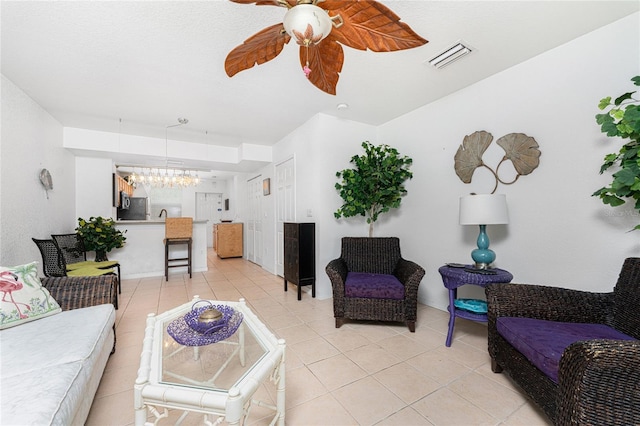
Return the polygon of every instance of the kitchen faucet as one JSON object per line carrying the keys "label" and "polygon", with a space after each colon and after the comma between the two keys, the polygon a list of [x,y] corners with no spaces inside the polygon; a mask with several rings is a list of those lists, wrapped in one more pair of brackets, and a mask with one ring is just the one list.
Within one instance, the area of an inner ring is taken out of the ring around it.
{"label": "kitchen faucet", "polygon": [[161,218],[162,216],[163,211],[165,214],[165,219],[167,216],[167,210],[163,208],[163,210],[162,208],[158,217]]}

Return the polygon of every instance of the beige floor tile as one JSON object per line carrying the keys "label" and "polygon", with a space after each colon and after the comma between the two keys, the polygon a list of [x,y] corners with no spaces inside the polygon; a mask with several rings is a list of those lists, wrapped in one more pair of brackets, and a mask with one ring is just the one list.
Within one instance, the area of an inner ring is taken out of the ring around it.
{"label": "beige floor tile", "polygon": [[319,336],[310,328],[304,324],[298,324],[300,325],[289,326],[278,329],[273,330],[278,337],[285,339],[287,344],[291,345],[296,343],[310,340]]}
{"label": "beige floor tile", "polygon": [[100,397],[112,395],[127,391],[133,388],[137,375],[138,366],[131,364],[127,364],[126,366],[115,368],[110,368],[108,374],[104,374],[102,378],[95,397]]}
{"label": "beige floor tile", "polygon": [[487,363],[475,369],[474,371],[479,374],[488,379],[523,395],[518,385],[515,384],[507,373],[494,373],[491,369],[491,364],[490,359]]}
{"label": "beige floor tile", "polygon": [[401,360],[397,357],[377,344],[376,343],[360,347],[345,353],[345,355],[370,374],[371,374],[399,363]]}
{"label": "beige floor tile", "polygon": [[305,366],[305,364],[301,358],[294,351],[287,348],[285,351],[285,366],[286,370],[291,370],[299,368]]}
{"label": "beige floor tile", "polygon": [[552,422],[546,416],[542,411],[542,410],[530,403],[524,403],[505,421],[501,424],[505,426],[551,426]]}
{"label": "beige floor tile", "polygon": [[382,420],[403,408],[406,405],[390,391],[381,384],[371,377],[367,377],[336,390],[332,394],[336,399],[355,419],[361,425],[372,425]]}
{"label": "beige floor tile", "polygon": [[441,385],[433,379],[428,378],[411,366],[409,362],[404,362],[378,372],[372,376],[406,403],[410,404],[426,396],[439,389]]}
{"label": "beige floor tile", "polygon": [[422,344],[420,341],[412,339],[408,334],[401,334],[378,341],[377,344],[385,350],[399,358],[401,360],[406,360],[427,351],[428,347]]}
{"label": "beige floor tile", "polygon": [[306,426],[357,426],[358,422],[352,417],[348,413],[341,404],[337,402],[331,394],[326,394],[287,410],[285,421],[287,425]]}
{"label": "beige floor tile", "polygon": [[451,347],[441,346],[431,351],[432,352],[441,354],[442,356],[472,369],[479,367],[490,361],[490,357],[487,350],[481,350],[476,348],[461,341],[455,341]]}
{"label": "beige floor tile", "polygon": [[375,424],[377,426],[426,426],[432,424],[411,407],[406,407],[401,410],[391,415],[380,422]]}
{"label": "beige floor tile", "polygon": [[446,388],[443,388],[412,404],[413,408],[428,420],[435,425],[444,426],[450,425],[454,426],[467,425],[496,425],[500,421],[488,414],[465,399]]}
{"label": "beige floor tile", "polygon": [[309,340],[288,345],[291,350],[295,351],[298,356],[308,365],[324,359],[332,357],[340,353],[338,350],[322,337],[318,336]]}
{"label": "beige floor tile", "polygon": [[318,397],[327,393],[327,389],[306,366],[292,370],[287,370],[286,375],[286,407],[293,407]]}
{"label": "beige floor tile", "polygon": [[[117,351],[110,358],[86,425],[132,425],[134,420],[133,401],[133,382],[137,374],[147,313],[157,314],[192,300],[194,293],[206,299],[236,301],[244,296],[252,309],[276,336],[286,339],[286,389],[287,425],[359,425],[462,425],[491,424],[547,426],[550,422],[524,395],[506,374],[492,374],[486,347],[486,325],[458,319],[452,348],[444,347],[449,317],[447,312],[419,304],[416,332],[411,334],[404,324],[367,321],[349,321],[339,329],[335,328],[332,299],[315,299],[304,289],[302,300],[298,301],[295,286],[284,293],[282,279],[243,259],[219,259],[211,250],[208,254],[209,272],[194,273],[192,277],[174,270],[168,282],[161,277],[124,280],[117,313]],[[250,426],[267,426],[273,415],[267,408],[254,406],[246,423]],[[255,396],[262,400],[273,401],[276,392],[271,382],[261,385]],[[200,416],[189,414],[181,425],[203,424]],[[176,420],[181,413],[171,412],[170,419]]]}
{"label": "beige floor tile", "polygon": [[300,311],[296,311],[296,314],[303,322],[308,323],[314,321],[321,320],[325,320],[335,325],[335,320],[334,322],[333,314],[328,315],[323,309],[315,310],[317,309],[310,309],[308,310]]}
{"label": "beige floor tile", "polygon": [[342,352],[347,352],[356,348],[370,344],[372,342],[354,330],[344,326],[332,332],[323,336],[325,339]]}
{"label": "beige floor tile", "polygon": [[84,426],[115,426],[132,425],[134,422],[134,412],[133,407],[134,402],[133,385],[129,390],[115,394],[95,399],[86,422]]}
{"label": "beige floor tile", "polygon": [[[366,322],[352,322],[348,323],[348,327],[355,330],[370,341],[375,342],[396,335],[399,331],[393,328],[377,322],[368,321]],[[401,328],[400,331],[404,331],[404,328]]]}
{"label": "beige floor tile", "polygon": [[367,373],[343,354],[339,354],[330,358],[307,365],[309,369],[328,390],[332,391],[367,376]]}
{"label": "beige floor tile", "polygon": [[318,334],[322,336],[325,336],[333,333],[337,330],[335,326],[335,321],[333,317],[329,319],[324,318],[319,320],[312,320],[306,324]]}
{"label": "beige floor tile", "polygon": [[451,383],[448,387],[451,391],[480,407],[485,411],[500,419],[507,418],[525,402],[524,396],[494,382],[488,380],[476,372],[473,372]]}
{"label": "beige floor tile", "polygon": [[420,327],[416,327],[415,333],[410,333],[405,336],[412,339],[418,342],[422,345],[429,349],[433,349],[444,345],[446,340],[446,333],[442,333],[435,330],[429,326],[424,326]]}
{"label": "beige floor tile", "polygon": [[467,367],[454,361],[448,357],[446,351],[441,351],[433,350],[419,355],[408,361],[413,367],[417,369],[425,375],[435,380],[440,384],[445,385],[469,373],[471,370]]}
{"label": "beige floor tile", "polygon": [[261,317],[264,323],[273,330],[276,330],[293,326],[298,325],[302,325],[303,323],[298,317],[291,313],[277,315]]}

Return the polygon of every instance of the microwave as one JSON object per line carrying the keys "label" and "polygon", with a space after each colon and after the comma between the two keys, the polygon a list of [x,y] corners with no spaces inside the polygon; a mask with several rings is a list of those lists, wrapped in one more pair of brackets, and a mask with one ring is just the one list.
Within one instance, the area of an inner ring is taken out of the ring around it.
{"label": "microwave", "polygon": [[120,209],[124,210],[128,210],[130,207],[130,199],[129,195],[126,192],[122,191],[120,193]]}

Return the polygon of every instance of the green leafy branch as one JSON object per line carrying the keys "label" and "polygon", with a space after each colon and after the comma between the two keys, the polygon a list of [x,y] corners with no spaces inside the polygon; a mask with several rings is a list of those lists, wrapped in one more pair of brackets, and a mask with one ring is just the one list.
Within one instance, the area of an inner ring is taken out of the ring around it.
{"label": "green leafy branch", "polygon": [[95,217],[91,217],[88,221],[82,218],[78,218],[78,226],[75,230],[83,240],[86,249],[90,251],[103,252],[107,253],[113,249],[123,247],[126,240],[124,233],[115,227],[115,221],[111,218]]}
{"label": "green leafy branch", "polygon": [[[600,198],[603,203],[615,207],[626,203],[626,199],[635,200],[634,209],[640,210],[640,100],[633,97],[636,91],[625,93],[612,101],[612,97],[606,97],[600,100],[598,108],[606,112],[596,115],[596,122],[601,126],[601,132],[610,137],[617,137],[630,140],[623,144],[617,153],[607,154],[600,169],[601,174],[613,167],[617,167],[620,169],[612,174],[613,180],[609,185],[596,191],[592,195]],[[640,86],[640,75],[631,79],[635,86]],[[634,229],[640,229],[640,225],[636,225]]]}
{"label": "green leafy branch", "polygon": [[412,159],[406,156],[401,156],[397,150],[387,145],[374,146],[370,142],[366,141],[361,144],[365,151],[364,155],[354,155],[350,161],[356,168],[337,171],[336,176],[342,180],[334,185],[345,203],[334,213],[335,218],[348,217],[360,215],[366,217],[366,221],[369,225],[369,236],[373,236],[373,225],[380,215],[400,206],[402,198],[407,192],[404,186],[405,181],[412,178],[412,172],[408,169],[412,163]]}

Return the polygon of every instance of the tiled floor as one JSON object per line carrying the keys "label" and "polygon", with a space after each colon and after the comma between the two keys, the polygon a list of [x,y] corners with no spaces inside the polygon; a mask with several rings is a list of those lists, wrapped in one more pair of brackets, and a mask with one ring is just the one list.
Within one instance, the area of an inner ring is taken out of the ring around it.
{"label": "tiled floor", "polygon": [[[282,279],[243,259],[220,259],[210,250],[208,258],[209,272],[189,275],[174,274],[167,283],[160,277],[123,281],[120,308],[117,312],[117,351],[110,359],[93,403],[86,425],[131,425],[134,421],[133,386],[137,373],[147,313],[160,313],[192,299],[194,295],[217,300],[237,300],[243,297],[258,316],[278,337],[286,339],[286,425],[550,425],[548,421],[510,381],[506,375],[492,373],[486,347],[486,329],[484,325],[457,319],[453,345],[445,348],[448,313],[419,304],[416,332],[411,334],[402,324],[349,323],[335,329],[331,300],[318,300],[305,293],[302,301],[297,301],[295,285],[284,293]],[[258,407],[251,410],[247,425],[266,425],[268,410]],[[268,385],[259,390],[260,397],[273,400],[273,393]],[[182,424],[196,424],[203,419],[191,413]]]}

